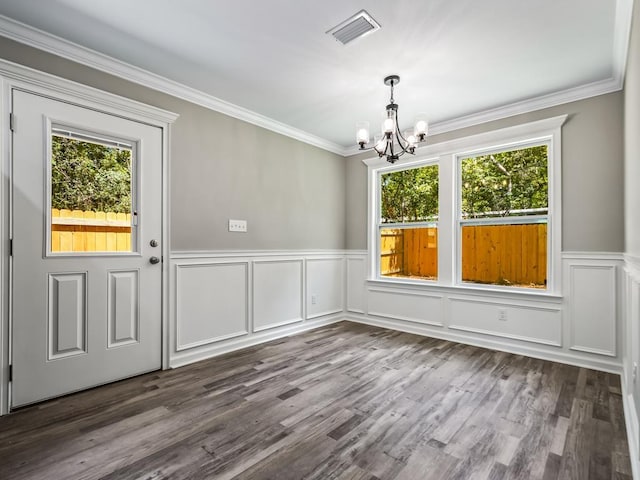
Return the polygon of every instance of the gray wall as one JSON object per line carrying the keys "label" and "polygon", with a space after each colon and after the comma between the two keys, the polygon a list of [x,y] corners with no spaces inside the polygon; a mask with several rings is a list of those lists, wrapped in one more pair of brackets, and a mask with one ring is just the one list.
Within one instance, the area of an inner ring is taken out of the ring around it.
{"label": "gray wall", "polygon": [[[180,117],[173,128],[172,145],[171,194],[172,248],[176,250],[235,249],[366,249],[366,169],[360,160],[368,155],[350,156],[346,162],[339,156],[172,97],[8,40],[0,38],[0,57],[179,113]],[[571,115],[563,129],[563,251],[624,251],[623,140],[623,93],[617,92],[430,137],[429,141],[433,143],[562,114]],[[228,218],[246,219],[249,223],[249,234],[231,234],[226,231]],[[640,220],[627,217],[627,226],[635,226],[636,235],[627,239],[628,251],[640,252]],[[627,199],[628,212],[634,212],[630,205],[640,206],[640,194]],[[634,94],[628,93],[627,103]],[[630,69],[634,68],[631,54]]]}
{"label": "gray wall", "polygon": [[[568,114],[569,118],[562,128],[562,169],[563,251],[622,252],[624,247],[623,148],[623,92],[617,92],[487,123],[431,137],[427,140],[432,144],[452,139],[560,115]],[[366,249],[366,188],[366,167],[360,160],[370,158],[371,154],[361,154],[347,158],[347,249]],[[637,245],[640,252],[640,218],[638,225]],[[640,207],[640,188],[635,203]]]}
{"label": "gray wall", "polygon": [[[27,66],[178,113],[180,117],[174,125],[172,131],[170,186],[171,190],[171,246],[173,250],[261,249],[341,249],[345,247],[345,163],[342,157],[198,106],[11,41],[0,37],[0,57]],[[248,234],[227,233],[228,218],[248,220]]]}

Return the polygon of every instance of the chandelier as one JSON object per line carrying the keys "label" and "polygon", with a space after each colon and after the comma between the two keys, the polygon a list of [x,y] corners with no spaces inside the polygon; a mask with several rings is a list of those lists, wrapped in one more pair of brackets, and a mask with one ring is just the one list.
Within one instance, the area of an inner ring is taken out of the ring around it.
{"label": "chandelier", "polygon": [[[428,123],[425,116],[421,114],[417,117],[413,130],[408,130],[402,133],[398,123],[398,106],[394,101],[393,92],[394,88],[400,81],[399,75],[389,75],[384,80],[384,84],[390,87],[390,101],[386,108],[386,116],[382,125],[382,134],[374,136],[374,145],[368,148],[375,150],[379,157],[386,156],[386,160],[392,164],[406,153],[415,154],[416,145],[426,140],[428,128]],[[370,137],[369,122],[358,122],[356,125],[356,135],[360,150],[366,150],[365,146],[370,142]]]}

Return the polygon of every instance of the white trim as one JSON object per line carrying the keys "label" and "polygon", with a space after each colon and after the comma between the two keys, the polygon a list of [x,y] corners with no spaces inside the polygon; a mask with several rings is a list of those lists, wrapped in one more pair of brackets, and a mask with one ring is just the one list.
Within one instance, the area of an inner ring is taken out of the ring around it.
{"label": "white trim", "polygon": [[619,89],[623,88],[625,78],[633,15],[634,0],[617,0],[614,24],[613,57],[613,79],[619,83]]}
{"label": "white trim", "polygon": [[[369,254],[367,269],[369,282],[414,284],[424,288],[435,287],[476,288],[480,291],[511,292],[534,296],[562,296],[562,211],[561,206],[562,190],[562,166],[561,157],[562,127],[569,115],[562,115],[429,145],[423,148],[417,158],[403,158],[391,165],[383,158],[376,157],[362,160],[368,168],[368,229],[367,242]],[[549,192],[547,222],[547,288],[541,292],[537,289],[479,285],[461,282],[461,235],[459,195],[460,187],[460,159],[490,151],[499,151],[534,145],[548,145]],[[414,168],[432,164],[439,165],[439,189],[438,246],[438,281],[387,278],[380,275],[380,189],[380,176],[385,173]]]}
{"label": "white trim", "polygon": [[[0,358],[0,415],[8,413],[10,402],[10,391],[8,379],[8,368],[10,360],[10,301],[11,303],[9,240],[12,234],[9,223],[10,214],[11,132],[8,125],[8,120],[11,107],[10,97],[12,89],[19,89],[73,104],[160,128],[162,132],[162,232],[161,247],[164,258],[168,260],[168,253],[170,249],[168,202],[170,152],[169,147],[169,134],[170,124],[178,118],[177,114],[61,78],[8,62],[0,59],[0,80],[2,84],[2,101],[0,117],[0,137],[4,146],[1,155],[2,159],[0,166],[3,182],[0,186],[2,205],[0,212],[2,220],[0,227],[2,233],[0,251],[0,260],[3,289],[1,293],[0,328],[0,347],[4,353]],[[163,261],[162,266],[162,293],[161,306],[162,338],[160,347],[162,351],[162,367],[167,368],[170,351],[169,308],[169,274],[168,261]]]}
{"label": "white trim", "polygon": [[176,311],[178,313],[181,301],[178,294],[178,289],[180,282],[180,275],[181,270],[192,268],[198,268],[223,265],[226,266],[245,266],[244,270],[246,290],[244,304],[246,315],[245,319],[244,330],[235,332],[220,336],[208,338],[186,344],[180,343],[180,324],[177,313],[175,326],[176,336],[175,348],[176,352],[187,350],[192,348],[238,337],[248,335],[250,331],[249,318],[250,306],[249,287],[248,289],[250,265],[248,261],[234,262],[229,262],[218,262],[198,263],[176,264],[175,269],[174,302]]}
{"label": "white trim", "polygon": [[640,459],[638,454],[640,442],[640,426],[633,398],[633,392],[628,391],[626,380],[628,377],[627,366],[625,363],[621,376],[622,398],[624,415],[629,451],[629,457],[631,465],[633,479],[640,479]]}
{"label": "white trim", "polygon": [[570,300],[570,304],[568,310],[570,335],[569,342],[569,348],[573,350],[615,357],[617,356],[617,321],[612,322],[610,326],[611,330],[612,346],[611,350],[607,350],[580,345],[576,344],[575,336],[576,334],[576,323],[575,319],[579,316],[575,314],[575,294],[574,287],[575,283],[574,279],[576,270],[604,270],[611,272],[612,280],[609,285],[610,289],[610,295],[614,302],[613,307],[613,317],[617,320],[619,307],[618,305],[619,301],[617,296],[619,291],[617,269],[617,265],[569,264],[569,290],[568,295]]}
{"label": "white trim", "polygon": [[[346,147],[308,133],[190,87],[48,33],[4,16],[0,16],[0,35],[15,41],[155,90],[193,103],[340,155],[349,156],[361,153],[357,145]],[[633,5],[633,0],[617,0],[614,30],[613,55],[613,72],[610,78],[509,104],[460,117],[435,123],[430,126],[430,136],[452,131],[484,123],[622,90],[625,75]]]}
{"label": "white trim", "polygon": [[512,342],[498,340],[494,334],[486,335],[493,338],[481,338],[468,335],[461,331],[454,332],[450,330],[429,328],[429,325],[407,324],[401,323],[389,319],[375,318],[369,316],[350,313],[345,313],[346,320],[393,330],[475,346],[551,361],[613,373],[620,374],[622,370],[620,362],[606,358],[590,357],[583,355],[574,355],[551,346],[554,350],[541,348],[531,345],[522,345],[515,343],[515,338]]}
{"label": "white trim", "polygon": [[0,243],[0,349],[0,416],[8,413],[10,404],[9,375],[9,368],[11,356],[10,340],[11,334],[10,326],[11,298],[9,285],[11,276],[11,264],[9,256],[9,240],[12,236],[9,211],[11,184],[11,150],[8,112],[10,104],[10,89],[6,88],[6,80],[0,76],[0,113],[0,135],[2,147],[0,154],[0,170],[1,174],[0,191]]}
{"label": "white trim", "polygon": [[172,358],[170,367],[175,368],[237,350],[260,344],[284,337],[303,332],[342,321],[344,320],[344,316],[341,311],[339,314],[334,316],[317,320],[311,320],[303,322],[299,322],[295,325],[275,330],[268,330],[254,333],[250,336],[237,340],[228,341],[221,344],[213,345],[203,348],[197,348],[182,354],[175,354]]}
{"label": "white trim", "polygon": [[[176,251],[170,252],[171,260],[195,259],[218,258],[237,258],[272,257],[312,257],[317,256],[317,259],[323,259],[328,255],[333,255],[335,259],[341,258],[345,255],[352,254],[350,250],[335,249],[333,250],[234,250]],[[366,250],[360,252],[366,254]]]}
{"label": "white trim", "polygon": [[159,126],[174,122],[179,116],[178,114],[123,97],[50,74],[4,60],[0,58],[0,75],[11,80],[13,85],[17,88],[25,88],[33,92],[48,96],[52,95],[67,102],[91,108],[108,113],[121,116],[143,123]]}
{"label": "white trim", "polygon": [[[393,293],[400,295],[434,299],[439,300],[440,306],[440,310],[439,314],[440,318],[445,318],[444,311],[445,306],[444,297],[441,295],[425,292],[413,290],[396,290],[392,292],[383,288],[368,288],[368,292],[389,293]],[[428,320],[421,318],[410,317],[402,315],[393,314],[378,312],[369,309],[367,314],[385,318],[389,318],[425,325],[437,327],[443,327],[446,325],[442,322],[439,322]]]}
{"label": "white trim", "polygon": [[170,322],[171,314],[170,310],[171,304],[170,275],[170,231],[170,181],[169,176],[171,160],[171,122],[162,130],[163,150],[162,179],[163,192],[162,205],[162,216],[163,222],[162,233],[163,241],[161,245],[162,287],[162,370],[169,368],[169,363],[171,351],[171,343],[173,335]]}
{"label": "white trim", "polygon": [[437,284],[432,281],[413,281],[409,279],[402,279],[390,278],[388,279],[370,279],[366,280],[367,285],[372,286],[388,288],[389,290],[397,288],[413,289],[423,291],[428,291],[481,296],[490,298],[494,297],[502,299],[551,301],[562,302],[562,296],[534,289],[526,289],[513,287],[491,288],[487,286],[470,284],[452,285]]}
{"label": "white trim", "polygon": [[562,258],[565,260],[601,260],[616,261],[620,262],[624,261],[624,254],[620,252],[586,252],[566,251],[562,251]]}
{"label": "white trim", "polygon": [[334,309],[332,310],[328,310],[312,314],[307,314],[306,317],[308,319],[313,319],[330,315],[341,314],[344,312],[344,309]]}
{"label": "white trim", "polygon": [[0,16],[0,35],[21,43],[132,82],[204,107],[303,142],[340,155],[344,155],[344,147],[296,128],[185,85],[61,38],[4,16]]}
{"label": "white trim", "polygon": [[307,311],[306,310],[306,259],[301,256],[291,256],[293,257],[277,258],[253,259],[250,266],[251,274],[251,281],[252,295],[256,288],[255,281],[255,275],[256,265],[265,264],[282,264],[286,263],[293,264],[298,264],[300,267],[300,288],[298,298],[300,305],[299,316],[279,322],[256,327],[255,322],[256,315],[255,302],[255,298],[252,298],[251,309],[251,332],[255,334],[261,332],[288,325],[303,322],[306,318]]}
{"label": "white trim", "polygon": [[449,329],[492,336],[493,337],[499,337],[513,340],[524,341],[532,343],[537,343],[557,347],[561,346],[561,342],[554,342],[532,337],[509,334],[488,330],[456,325],[448,325]]}
{"label": "white trim", "polygon": [[[304,320],[303,316],[298,317],[300,318],[296,318],[260,327],[253,326],[252,333],[257,333],[265,331],[296,323],[300,323]],[[255,311],[253,315],[255,318]]]}

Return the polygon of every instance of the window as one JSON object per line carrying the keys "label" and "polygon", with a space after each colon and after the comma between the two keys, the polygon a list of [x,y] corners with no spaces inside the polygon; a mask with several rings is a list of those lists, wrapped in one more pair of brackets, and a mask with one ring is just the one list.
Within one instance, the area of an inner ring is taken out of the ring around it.
{"label": "window", "polygon": [[380,210],[378,230],[379,231],[380,275],[384,277],[401,277],[425,280],[437,280],[438,276],[437,222],[438,214],[438,164],[433,164],[380,174]]}
{"label": "window", "polygon": [[131,144],[103,139],[54,126],[51,133],[49,233],[48,241],[51,254],[107,252],[131,252],[136,250],[132,242],[132,226],[135,222],[133,207],[133,175],[134,149]]}
{"label": "window", "polygon": [[460,158],[460,214],[459,218],[461,282],[515,287],[546,288],[547,277],[548,171],[548,145],[539,145],[486,153]]}
{"label": "window", "polygon": [[369,189],[370,280],[435,288],[442,287],[559,295],[561,283],[561,127],[567,117],[561,116],[423,147],[415,157],[404,157],[393,165],[380,158],[365,159],[369,173]]}

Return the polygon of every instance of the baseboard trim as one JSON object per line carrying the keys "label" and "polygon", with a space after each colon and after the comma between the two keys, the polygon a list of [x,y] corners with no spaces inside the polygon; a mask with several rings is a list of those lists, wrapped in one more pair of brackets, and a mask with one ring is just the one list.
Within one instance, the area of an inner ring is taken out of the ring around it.
{"label": "baseboard trim", "polygon": [[339,322],[344,320],[344,315],[342,311],[338,314],[320,319],[308,320],[274,330],[268,330],[254,333],[248,337],[219,342],[218,344],[210,345],[200,348],[195,348],[188,352],[175,354],[171,356],[169,367],[173,369],[235,351],[306,331]]}
{"label": "baseboard trim", "polygon": [[634,404],[632,393],[627,391],[625,378],[629,378],[625,367],[621,380],[623,407],[629,450],[630,460],[632,471],[632,478],[635,480],[640,480],[640,458],[638,454],[640,441],[640,426]]}
{"label": "baseboard trim", "polygon": [[622,366],[620,362],[606,359],[592,359],[560,351],[555,352],[509,342],[505,342],[471,336],[464,333],[430,329],[427,325],[421,326],[410,325],[387,319],[375,318],[365,315],[346,313],[345,320],[354,322],[424,336],[505,352],[550,361],[612,373],[620,375],[622,371]]}

